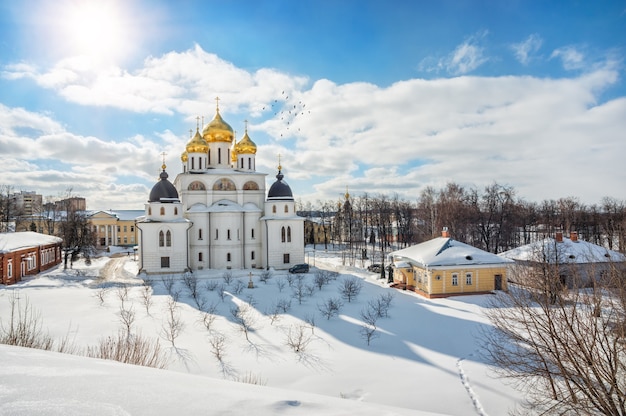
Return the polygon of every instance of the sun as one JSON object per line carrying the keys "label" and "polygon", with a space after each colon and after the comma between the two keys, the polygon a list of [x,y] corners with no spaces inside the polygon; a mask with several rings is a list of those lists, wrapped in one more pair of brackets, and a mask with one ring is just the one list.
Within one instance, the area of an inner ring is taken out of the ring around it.
{"label": "sun", "polygon": [[105,62],[116,61],[124,57],[129,51],[132,45],[129,21],[123,10],[123,2],[108,0],[84,0],[68,2],[62,5],[61,15],[59,21],[62,26],[63,43],[70,54],[88,56],[96,60]]}

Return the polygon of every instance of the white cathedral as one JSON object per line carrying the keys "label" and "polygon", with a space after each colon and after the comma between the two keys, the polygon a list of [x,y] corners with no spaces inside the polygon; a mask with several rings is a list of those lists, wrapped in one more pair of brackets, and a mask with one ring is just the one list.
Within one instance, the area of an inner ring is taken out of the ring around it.
{"label": "white cathedral", "polygon": [[181,157],[184,169],[171,184],[163,163],[160,179],[152,189],[145,207],[145,216],[136,221],[139,232],[139,274],[170,274],[207,269],[286,269],[304,261],[304,218],[297,216],[292,191],[283,178],[279,161],[278,173],[266,196],[265,174],[256,171],[255,158],[257,147],[248,135],[247,127],[241,140],[236,142],[232,127],[222,119],[218,106],[213,120],[204,127],[201,134],[198,126]]}

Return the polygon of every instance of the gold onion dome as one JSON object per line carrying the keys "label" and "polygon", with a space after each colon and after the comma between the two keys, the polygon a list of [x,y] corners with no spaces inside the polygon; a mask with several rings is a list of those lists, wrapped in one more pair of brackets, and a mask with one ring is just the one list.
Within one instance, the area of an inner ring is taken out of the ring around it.
{"label": "gold onion dome", "polygon": [[181,154],[181,160],[184,164],[185,163],[188,161],[188,155],[187,151],[186,151]]}
{"label": "gold onion dome", "polygon": [[197,127],[196,133],[187,145],[186,148],[187,153],[207,153],[209,148],[207,143],[204,138],[200,134]]}
{"label": "gold onion dome", "polygon": [[219,107],[213,120],[204,128],[203,132],[203,136],[206,141],[210,143],[213,142],[227,142],[232,143],[234,136],[233,130],[231,126],[223,120],[219,112]]}
{"label": "gold onion dome", "polygon": [[238,154],[256,154],[257,150],[257,145],[248,137],[247,128],[243,137],[235,146],[235,152]]}

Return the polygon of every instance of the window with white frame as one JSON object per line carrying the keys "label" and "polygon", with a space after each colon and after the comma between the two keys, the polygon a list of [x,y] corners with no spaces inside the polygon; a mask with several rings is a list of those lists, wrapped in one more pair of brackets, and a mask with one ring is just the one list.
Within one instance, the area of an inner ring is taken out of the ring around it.
{"label": "window with white frame", "polygon": [[472,285],[472,274],[471,272],[467,272],[465,278],[466,276],[466,285]]}
{"label": "window with white frame", "polygon": [[453,273],[452,276],[452,284],[453,286],[457,286],[458,284],[458,275],[457,273]]}

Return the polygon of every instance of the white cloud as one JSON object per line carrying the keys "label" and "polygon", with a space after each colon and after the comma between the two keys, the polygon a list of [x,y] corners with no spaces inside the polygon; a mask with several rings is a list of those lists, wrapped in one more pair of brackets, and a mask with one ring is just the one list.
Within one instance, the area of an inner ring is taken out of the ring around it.
{"label": "white cloud", "polygon": [[539,51],[543,43],[543,39],[539,35],[535,34],[531,34],[527,39],[519,43],[513,44],[512,43],[511,47],[517,60],[524,65],[528,65],[533,58],[534,54]]}
{"label": "white cloud", "polygon": [[550,58],[557,58],[561,59],[563,66],[566,70],[575,70],[583,68],[585,66],[584,55],[578,50],[572,46],[566,46],[568,47],[559,48],[553,51]]}
{"label": "white cloud", "polygon": [[[432,80],[411,79],[383,87],[368,83],[337,84],[325,79],[313,82],[266,67],[250,73],[196,47],[190,50],[147,59],[143,68],[132,72],[120,69],[103,72],[81,72],[74,67],[77,78],[59,76],[58,93],[85,105],[96,105],[100,101],[126,110],[130,119],[133,112],[178,113],[189,120],[214,105],[214,95],[220,94],[222,114],[226,121],[251,116],[255,120],[249,135],[258,144],[257,169],[267,173],[271,184],[280,152],[286,178],[296,196],[314,201],[332,199],[344,193],[347,184],[351,193],[396,193],[414,199],[425,185],[439,187],[450,181],[481,186],[496,181],[514,186],[519,194],[531,200],[573,195],[592,203],[607,195],[622,198],[626,173],[620,168],[626,145],[620,138],[626,127],[626,100],[622,97],[598,105],[598,94],[618,81],[618,67],[607,65],[574,78],[553,79],[524,76],[484,77],[465,76]],[[43,184],[62,190],[72,185],[99,208],[142,208],[148,191],[157,178],[155,163],[161,151],[167,152],[168,171],[172,180],[180,170],[179,158],[187,139],[167,130],[153,133],[155,137],[149,137],[143,132],[111,142],[97,137],[86,137],[65,130],[59,121],[48,115],[0,106],[0,144],[3,160],[31,160],[30,169],[17,172],[12,163],[0,167],[0,174],[27,189],[42,189]],[[457,68],[471,54],[467,49],[457,48]],[[485,57],[468,59],[466,66]]]}
{"label": "white cloud", "polygon": [[483,31],[468,37],[463,43],[456,47],[454,51],[442,58],[428,57],[422,60],[418,66],[419,70],[427,72],[439,72],[443,70],[452,75],[461,75],[466,74],[474,70],[489,60],[485,53],[485,49],[481,44],[482,39],[487,36],[488,31]]}

